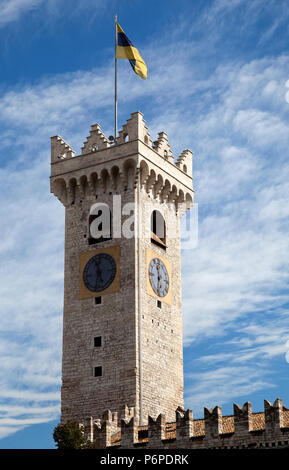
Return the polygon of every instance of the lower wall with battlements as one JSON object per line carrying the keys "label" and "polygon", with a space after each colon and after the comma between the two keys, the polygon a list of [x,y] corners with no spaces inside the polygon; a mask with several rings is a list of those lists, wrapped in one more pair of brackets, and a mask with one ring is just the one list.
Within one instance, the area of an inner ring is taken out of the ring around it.
{"label": "lower wall with battlements", "polygon": [[253,413],[251,403],[247,402],[241,407],[234,404],[234,414],[229,416],[222,416],[222,408],[217,406],[212,410],[205,408],[204,413],[204,419],[193,419],[193,414],[191,410],[176,410],[176,422],[168,423],[164,415],[160,414],[156,420],[148,417],[148,425],[140,426],[134,415],[134,409],[126,407],[121,416],[110,411],[106,411],[101,419],[88,418],[81,426],[87,439],[100,448],[107,448],[111,447],[125,449],[139,448],[156,449],[197,449],[220,448],[224,449],[244,448],[289,447],[289,410],[283,406],[281,399],[276,399],[273,405],[265,399],[264,404],[264,412]]}

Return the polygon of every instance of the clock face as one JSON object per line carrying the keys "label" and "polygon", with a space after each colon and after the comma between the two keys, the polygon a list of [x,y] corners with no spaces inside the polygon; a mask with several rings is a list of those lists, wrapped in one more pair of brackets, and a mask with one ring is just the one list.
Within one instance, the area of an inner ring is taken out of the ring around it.
{"label": "clock face", "polygon": [[169,275],[166,267],[162,260],[156,257],[150,260],[148,273],[151,286],[155,294],[160,297],[164,297],[168,294],[169,288]]}
{"label": "clock face", "polygon": [[106,253],[99,253],[89,259],[84,268],[83,273],[83,281],[86,288],[93,292],[99,292],[103,291],[109,287],[115,279],[117,267],[115,260],[112,256]]}

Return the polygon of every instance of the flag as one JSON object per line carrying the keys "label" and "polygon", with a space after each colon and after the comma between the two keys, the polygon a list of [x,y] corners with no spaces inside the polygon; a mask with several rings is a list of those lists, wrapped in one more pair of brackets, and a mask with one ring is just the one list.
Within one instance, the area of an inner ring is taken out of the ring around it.
{"label": "flag", "polygon": [[116,54],[115,59],[128,59],[135,73],[141,77],[141,78],[146,79],[147,77],[147,68],[145,63],[138,51],[133,45],[124,32],[118,23],[116,23],[117,31],[117,35]]}

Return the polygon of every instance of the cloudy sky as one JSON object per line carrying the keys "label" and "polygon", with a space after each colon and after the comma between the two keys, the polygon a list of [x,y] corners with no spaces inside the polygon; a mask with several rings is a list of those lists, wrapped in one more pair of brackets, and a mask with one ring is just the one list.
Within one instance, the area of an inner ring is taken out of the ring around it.
{"label": "cloudy sky", "polygon": [[252,402],[254,411],[263,411],[263,398],[271,401],[280,396],[289,407],[288,353],[289,347],[289,294],[288,283],[289,223],[289,67],[288,36],[289,6],[285,0],[207,0],[161,0],[157,2],[136,0],[0,0],[0,138],[1,146],[0,185],[1,255],[0,272],[0,448],[53,447],[51,432],[59,420],[60,408],[64,215],[63,207],[49,192],[50,136],[60,134],[78,154],[92,124],[98,122],[107,135],[113,134],[114,32],[114,14],[147,63],[149,77],[145,82],[135,75],[126,61],[119,61],[119,123],[123,125],[133,111],[139,110],[143,113],[153,141],[159,131],[166,131],[175,157],[186,147],[194,151],[194,182],[198,212],[198,244],[194,249],[183,249],[183,312],[184,328],[185,406],[193,409],[196,417],[203,417],[203,406],[223,405],[223,413],[231,414],[233,403]]}

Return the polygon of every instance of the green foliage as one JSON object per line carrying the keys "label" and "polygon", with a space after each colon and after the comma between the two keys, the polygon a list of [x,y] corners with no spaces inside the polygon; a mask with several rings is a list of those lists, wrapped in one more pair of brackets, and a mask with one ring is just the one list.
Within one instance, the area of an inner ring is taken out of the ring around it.
{"label": "green foliage", "polygon": [[98,449],[101,447],[95,442],[86,441],[85,445],[81,448],[86,449]]}
{"label": "green foliage", "polygon": [[84,438],[83,434],[79,428],[79,424],[75,421],[69,421],[64,424],[59,424],[54,428],[53,437],[54,440],[58,449],[81,449],[86,447],[86,442]]}
{"label": "green foliage", "polygon": [[78,422],[74,421],[69,421],[64,424],[59,424],[54,428],[53,437],[54,440],[58,449],[98,449],[99,445],[95,442],[86,441],[80,428]]}

